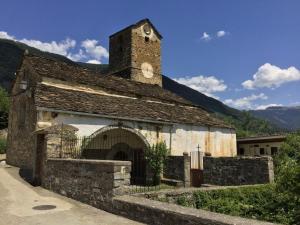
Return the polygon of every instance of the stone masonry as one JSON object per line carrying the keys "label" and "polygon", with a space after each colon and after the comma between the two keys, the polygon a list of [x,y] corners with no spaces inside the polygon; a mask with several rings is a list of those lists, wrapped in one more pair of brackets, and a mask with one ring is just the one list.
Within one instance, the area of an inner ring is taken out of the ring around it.
{"label": "stone masonry", "polygon": [[163,202],[155,201],[149,199],[133,196],[118,196],[113,199],[113,212],[128,218],[143,222],[147,224],[158,225],[164,224],[169,225],[169,224],[184,225],[275,225],[275,224],[267,222],[249,219],[221,214],[199,209],[190,208],[167,203]]}
{"label": "stone masonry", "polygon": [[185,154],[184,152],[183,156],[168,156],[163,172],[163,177],[169,179],[181,181],[184,187],[189,187],[190,185],[190,158],[187,153]]}
{"label": "stone masonry", "polygon": [[46,163],[45,174],[42,185],[45,188],[60,194],[101,209],[109,209],[111,206],[111,201],[114,196],[122,194],[125,190],[125,187],[130,185],[131,162],[127,161],[89,160],[67,159],[48,159]]}
{"label": "stone masonry", "polygon": [[221,185],[238,185],[259,184],[274,182],[273,159],[270,157],[216,157],[218,158],[210,157],[205,157],[203,162],[204,166],[203,174],[204,178],[204,183],[208,184]]}
{"label": "stone masonry", "polygon": [[[114,34],[110,36],[110,40],[109,53],[110,53],[109,62],[110,73],[130,79],[136,81],[151,84],[156,84],[162,87],[161,64],[161,37],[154,31],[154,27],[146,20],[140,22],[134,26],[129,27]],[[148,78],[144,77],[141,70],[141,65],[145,62],[151,64],[153,68],[153,78]],[[152,30],[151,35],[145,36],[142,28],[145,24],[149,24]]]}

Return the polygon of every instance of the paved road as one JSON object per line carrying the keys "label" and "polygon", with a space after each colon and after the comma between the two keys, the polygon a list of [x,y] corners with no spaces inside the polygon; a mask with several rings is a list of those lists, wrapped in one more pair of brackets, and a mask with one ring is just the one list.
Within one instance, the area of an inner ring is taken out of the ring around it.
{"label": "paved road", "polygon": [[[56,194],[39,187],[33,187],[22,180],[19,176],[17,167],[5,167],[1,162],[0,169],[0,225],[97,225],[130,225],[142,224],[92,207],[62,196]],[[46,207],[49,210],[40,210]]]}

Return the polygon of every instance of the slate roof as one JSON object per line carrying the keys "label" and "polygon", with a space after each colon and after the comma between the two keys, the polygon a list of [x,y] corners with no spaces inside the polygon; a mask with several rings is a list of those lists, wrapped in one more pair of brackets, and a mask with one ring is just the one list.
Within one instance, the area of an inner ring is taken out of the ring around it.
{"label": "slate roof", "polygon": [[172,104],[164,104],[138,98],[138,99],[119,97],[110,96],[85,92],[81,91],[69,90],[47,85],[40,83],[37,87],[35,97],[35,102],[36,106],[59,110],[78,112],[95,114],[99,114],[103,116],[113,117],[117,117],[141,120],[157,121],[175,123],[202,125],[217,127],[224,127],[231,128],[221,121],[211,116],[205,111],[196,107]]}
{"label": "slate roof", "polygon": [[147,84],[133,81],[99,72],[97,73],[74,63],[65,62],[33,55],[26,55],[24,60],[38,76],[52,78],[75,84],[82,84],[91,87],[97,87],[109,94],[127,96],[127,98],[110,96],[65,89],[38,83],[35,93],[35,106],[59,110],[77,112],[97,114],[105,116],[133,119],[137,119],[168,122],[174,123],[193,124],[220,127],[233,128],[220,120],[215,118],[202,108],[197,107],[187,100],[157,85]]}
{"label": "slate roof", "polygon": [[143,19],[134,24],[130,25],[131,26],[126,27],[123,29],[111,35],[110,36],[110,37],[115,36],[115,35],[120,33],[128,29],[134,28],[139,26],[140,25],[144,23],[147,23],[151,25],[154,31],[158,36],[161,40],[163,38],[162,36],[156,28],[148,18],[144,18],[146,19]]}
{"label": "slate roof", "polygon": [[286,135],[270,135],[268,136],[260,136],[250,137],[238,138],[237,141],[239,144],[256,143],[260,143],[277,142],[281,142],[285,140],[286,139]]}
{"label": "slate roof", "polygon": [[142,83],[129,80],[119,77],[100,73],[96,73],[90,70],[85,69],[78,65],[51,59],[41,57],[32,55],[28,55],[30,56],[25,56],[25,60],[29,63],[36,73],[42,77],[46,77],[58,79],[64,81],[83,84],[91,86],[95,86],[99,87],[109,93],[116,94],[122,94],[128,96],[150,99],[154,100],[158,100],[165,102],[174,102],[179,104],[192,105],[192,103],[185,99],[171,92],[164,89],[157,85],[147,84]]}

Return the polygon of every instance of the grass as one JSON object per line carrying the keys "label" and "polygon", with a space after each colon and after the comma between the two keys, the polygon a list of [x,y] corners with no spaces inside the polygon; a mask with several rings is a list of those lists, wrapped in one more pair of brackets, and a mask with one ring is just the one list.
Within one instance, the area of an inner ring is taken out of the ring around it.
{"label": "grass", "polygon": [[[189,207],[193,207],[198,209],[202,209],[214,212],[254,219],[267,221],[284,224],[293,224],[293,212],[287,207],[285,203],[275,190],[275,186],[271,184],[266,185],[260,185],[249,187],[232,188],[226,189],[207,191],[195,191],[192,196],[188,195],[179,196],[175,201],[178,205]],[[168,199],[158,199],[161,201],[168,201]]]}

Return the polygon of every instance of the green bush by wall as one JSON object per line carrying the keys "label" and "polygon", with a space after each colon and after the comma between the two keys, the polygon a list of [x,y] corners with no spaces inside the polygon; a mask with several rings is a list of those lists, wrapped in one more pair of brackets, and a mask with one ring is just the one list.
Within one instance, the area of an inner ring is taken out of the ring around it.
{"label": "green bush by wall", "polygon": [[6,151],[7,144],[6,143],[6,139],[1,139],[0,137],[0,154],[4,154]]}
{"label": "green bush by wall", "polygon": [[208,210],[214,212],[226,214],[234,216],[238,216],[284,224],[296,224],[295,215],[296,215],[294,210],[296,206],[297,202],[278,194],[278,193],[274,184],[269,184],[267,185],[260,185],[258,186],[234,188],[208,191],[198,191],[193,194],[192,198],[187,198],[186,196],[182,196],[177,199],[177,204],[185,206]]}

